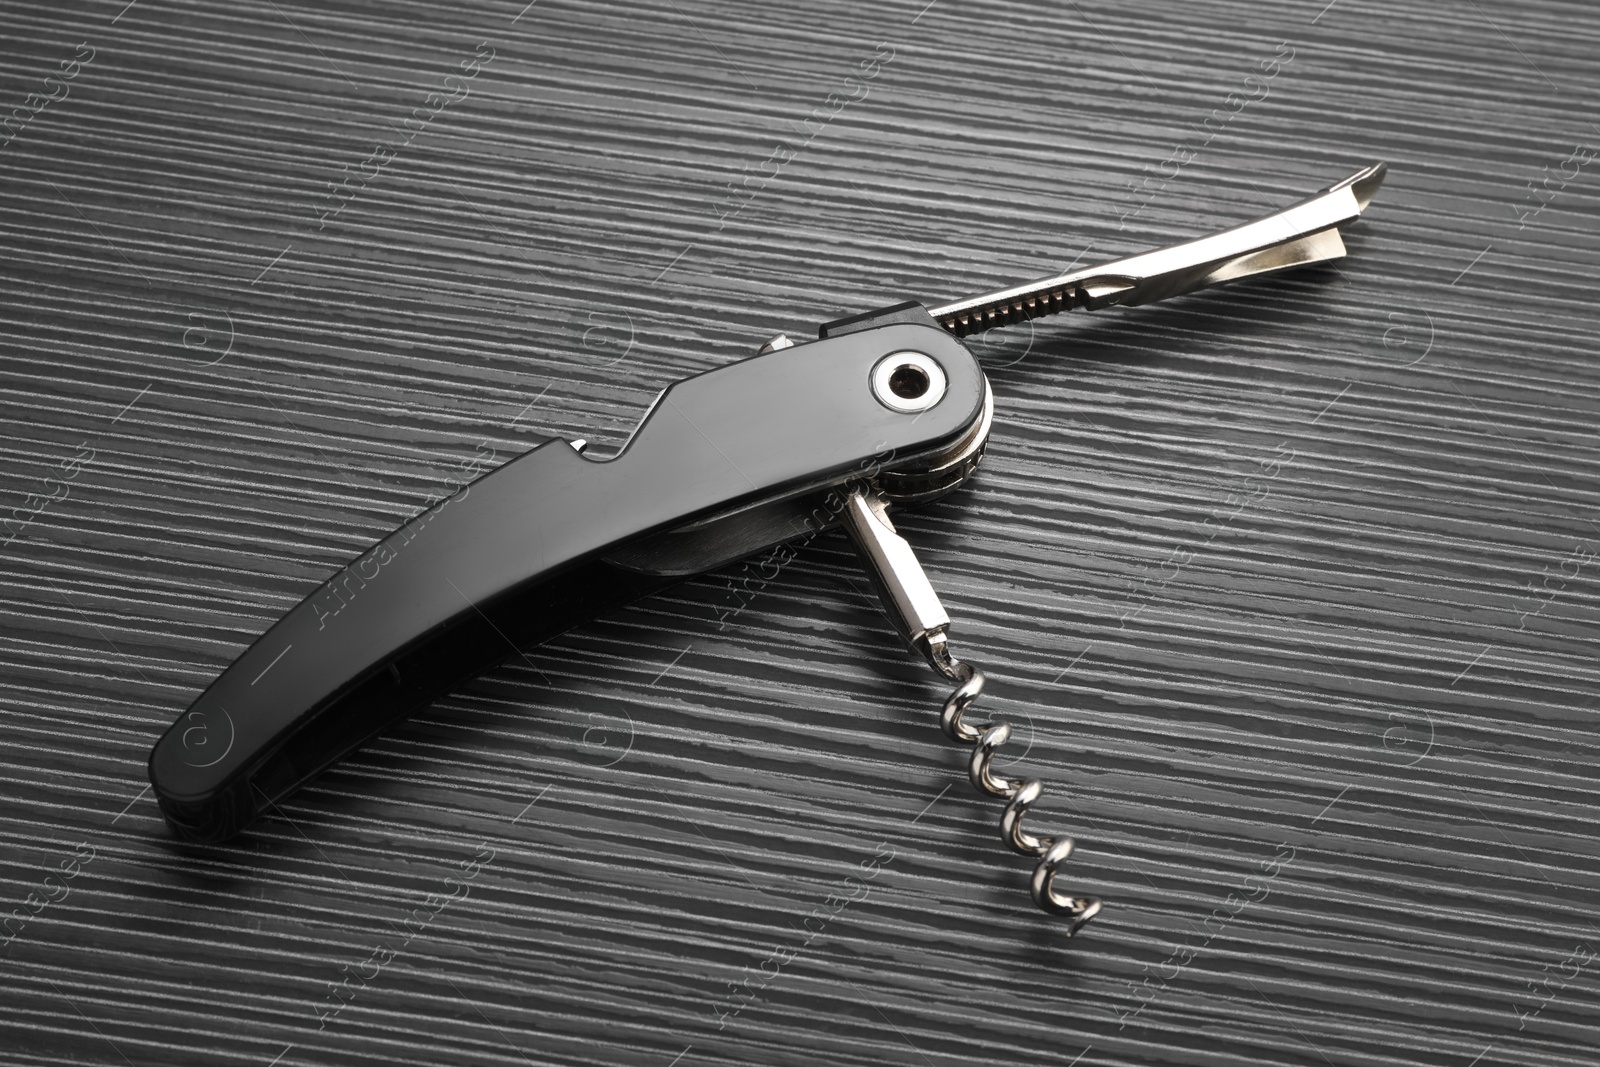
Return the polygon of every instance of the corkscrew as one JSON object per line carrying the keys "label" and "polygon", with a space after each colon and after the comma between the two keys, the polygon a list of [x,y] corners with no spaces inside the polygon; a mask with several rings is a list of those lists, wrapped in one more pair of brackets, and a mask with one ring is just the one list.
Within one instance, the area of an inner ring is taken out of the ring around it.
{"label": "corkscrew", "polygon": [[826,323],[815,341],[798,344],[780,333],[750,358],[675,383],[662,392],[622,450],[602,459],[579,442],[547,441],[435,503],[339,571],[263,634],[199,696],[152,748],[149,773],[164,816],[174,834],[191,841],[223,841],[392,723],[497,662],[615,607],[789,541],[841,527],[855,544],[897,630],[952,689],[939,717],[950,740],[972,746],[968,774],[978,791],[1006,802],[999,824],[1006,845],[1037,860],[1030,887],[1035,903],[1078,929],[1100,910],[1100,900],[1062,892],[1054,883],[1075,846],[1072,837],[1035,835],[1023,824],[1044,791],[1040,780],[998,776],[992,760],[1011,735],[1007,723],[968,723],[965,716],[984,688],[984,674],[951,651],[949,619],[910,545],[895,529],[890,510],[930,503],[966,484],[982,461],[996,407],[989,382],[962,338],[993,327],[1067,310],[1139,305],[1226,282],[1344,256],[1339,228],[1359,217],[1384,179],[1379,163],[1285,210],[1212,236],[938,307],[908,302]]}
{"label": "corkscrew", "polygon": [[1053,887],[1057,872],[1075,847],[1072,838],[1039,837],[1023,830],[1023,817],[1042,794],[1043,784],[1037,779],[1017,781],[995,776],[992,765],[996,751],[1010,739],[1010,724],[998,723],[981,726],[965,722],[965,712],[982,692],[986,678],[979,669],[952,656],[948,638],[950,621],[908,542],[895,531],[884,501],[865,486],[850,490],[844,514],[844,527],[861,554],[898,631],[946,679],[957,684],[939,714],[941,728],[950,741],[973,746],[968,768],[970,780],[978,791],[1008,801],[1001,819],[1002,838],[1014,851],[1039,858],[1030,886],[1034,902],[1045,911],[1069,917],[1073,933],[1092,918],[1101,908],[1100,900],[1062,895]]}

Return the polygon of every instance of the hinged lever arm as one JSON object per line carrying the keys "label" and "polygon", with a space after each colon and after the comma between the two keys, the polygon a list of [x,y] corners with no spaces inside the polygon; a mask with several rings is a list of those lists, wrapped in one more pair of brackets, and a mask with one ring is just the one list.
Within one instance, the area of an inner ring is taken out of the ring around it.
{"label": "hinged lever arm", "polygon": [[1347,253],[1338,228],[1359,219],[1384,179],[1385,168],[1380,162],[1288,208],[1225,231],[1161,249],[929,309],[933,318],[957,337],[1074,308],[1097,310],[1115,305],[1136,306],[1199,290],[1216,284],[1339,258]]}

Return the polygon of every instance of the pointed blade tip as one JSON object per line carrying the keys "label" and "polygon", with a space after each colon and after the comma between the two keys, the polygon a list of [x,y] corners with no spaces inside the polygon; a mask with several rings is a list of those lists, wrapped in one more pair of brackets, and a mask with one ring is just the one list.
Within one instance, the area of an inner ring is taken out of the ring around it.
{"label": "pointed blade tip", "polygon": [[1358,209],[1364,212],[1383,184],[1387,173],[1387,163],[1377,162],[1356,173],[1340,184],[1350,188],[1357,201]]}

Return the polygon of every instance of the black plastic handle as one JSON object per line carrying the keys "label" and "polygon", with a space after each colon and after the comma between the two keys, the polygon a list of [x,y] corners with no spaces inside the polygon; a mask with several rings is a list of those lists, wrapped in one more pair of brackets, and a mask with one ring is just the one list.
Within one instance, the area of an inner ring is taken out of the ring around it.
{"label": "black plastic handle", "polygon": [[[391,723],[516,651],[669,584],[687,572],[682,562],[655,564],[649,547],[687,524],[691,530],[665,539],[707,543],[697,557],[704,564],[748,554],[806,531],[759,518],[843,484],[882,463],[902,464],[946,448],[974,426],[983,405],[984,377],[966,348],[934,325],[895,324],[768,353],[676,383],[663,393],[623,451],[609,460],[588,460],[560,441],[548,442],[495,470],[410,522],[335,575],[264,634],[204,692],[154,746],[149,773],[163,812],[175,833],[190,840],[215,841],[235,834],[268,807]],[[893,411],[873,399],[868,378],[879,358],[905,348],[927,353],[945,369],[949,388],[936,406],[915,416]]]}

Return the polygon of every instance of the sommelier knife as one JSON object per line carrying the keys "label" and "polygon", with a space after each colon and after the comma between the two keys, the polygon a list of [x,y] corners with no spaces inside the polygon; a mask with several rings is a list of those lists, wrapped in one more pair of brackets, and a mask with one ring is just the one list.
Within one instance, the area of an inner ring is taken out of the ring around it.
{"label": "sommelier knife", "polygon": [[907,302],[826,323],[814,342],[775,337],[750,358],[676,382],[661,393],[621,451],[603,460],[587,456],[582,442],[548,441],[483,476],[417,516],[343,568],[269,629],[210,685],[153,747],[149,773],[165,819],[180,839],[223,841],[390,724],[512,654],[682,579],[821,531],[842,528],[855,543],[899,633],[955,687],[940,722],[951,739],[974,745],[969,774],[978,789],[1007,801],[1001,831],[1011,848],[1038,859],[1030,888],[1036,903],[1079,927],[1100,909],[1100,901],[1063,894],[1053,883],[1074,842],[1030,834],[1022,824],[1043,786],[996,776],[990,763],[1010,727],[968,723],[964,714],[982,689],[983,674],[950,652],[950,622],[909,545],[893,528],[891,510],[935,501],[967,482],[981,462],[996,408],[987,379],[962,337],[1055,312],[1141,305],[1226,282],[1338,258],[1346,254],[1339,228],[1359,218],[1385,177],[1378,163],[1282,211],[1211,236],[989,294],[936,306]]}

